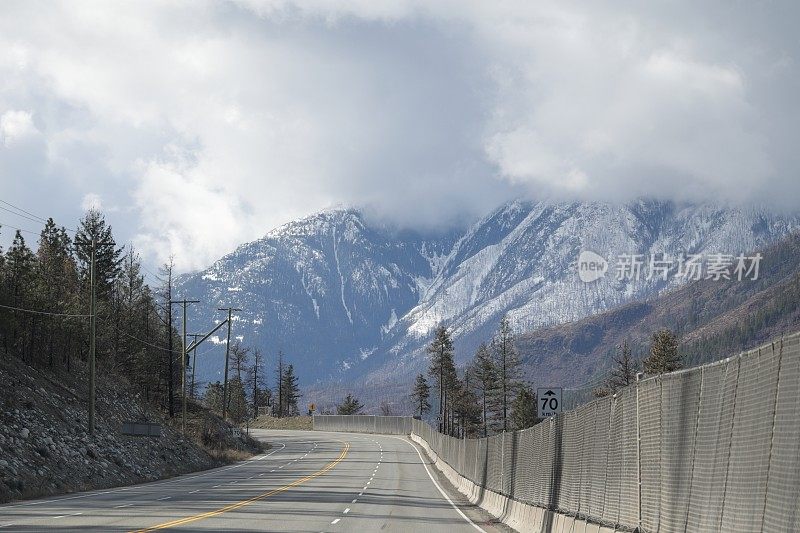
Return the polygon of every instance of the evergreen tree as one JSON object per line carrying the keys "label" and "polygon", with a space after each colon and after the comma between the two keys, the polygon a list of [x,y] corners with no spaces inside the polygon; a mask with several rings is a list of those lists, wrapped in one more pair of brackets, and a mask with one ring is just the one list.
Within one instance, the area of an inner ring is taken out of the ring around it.
{"label": "evergreen tree", "polygon": [[431,406],[429,402],[430,392],[430,387],[423,374],[418,374],[413,391],[411,396],[419,417],[421,418],[430,411]]}
{"label": "evergreen tree", "polygon": [[277,407],[275,415],[279,418],[285,416],[284,403],[285,405],[284,384],[284,378],[283,355],[282,351],[278,351],[278,364],[276,370],[277,385],[276,389],[277,401]]}
{"label": "evergreen tree", "polygon": [[167,342],[167,348],[163,353],[164,365],[164,372],[167,391],[167,399],[169,417],[174,417],[175,401],[175,386],[180,377],[180,371],[183,365],[176,365],[176,358],[180,357],[174,348],[175,331],[173,325],[172,298],[174,259],[171,255],[167,262],[162,265],[159,270],[160,280],[162,284],[160,296],[163,300],[162,314],[163,332]]}
{"label": "evergreen tree", "polygon": [[482,426],[482,408],[478,397],[470,386],[470,377],[468,371],[463,381],[457,380],[455,387],[454,402],[454,411],[457,421],[457,430],[451,433],[463,438],[476,436]]}
{"label": "evergreen tree", "polygon": [[95,254],[95,280],[98,299],[103,300],[109,295],[115,281],[120,272],[120,268],[123,258],[123,250],[116,247],[111,226],[107,225],[103,216],[100,211],[93,208],[88,211],[80,222],[75,241],[77,245],[76,252],[80,272],[87,285],[91,261],[91,245],[93,237],[97,243]]}
{"label": "evergreen tree", "polygon": [[[25,308],[29,306],[33,307],[33,290],[36,271],[36,257],[26,244],[21,232],[17,230],[11,246],[6,254],[5,266],[6,280],[6,289],[10,299],[10,305],[14,307]],[[33,363],[29,357],[25,357],[33,350],[27,350],[29,344],[28,340],[33,338],[36,316],[24,313],[20,311],[11,310],[8,330],[4,338],[4,344],[7,352],[14,353],[29,363]]]}
{"label": "evergreen tree", "polygon": [[301,396],[298,382],[298,378],[295,374],[293,365],[289,364],[284,371],[283,384],[283,395],[285,406],[285,413],[290,416],[297,416],[299,413],[298,402]]}
{"label": "evergreen tree", "polygon": [[510,405],[518,385],[518,381],[520,373],[519,362],[514,344],[514,338],[509,318],[506,314],[501,320],[498,330],[493,340],[499,387],[499,396],[501,413],[502,430],[507,432],[509,424],[509,413]]}
{"label": "evergreen tree", "polygon": [[480,399],[482,416],[483,437],[488,436],[489,417],[498,388],[498,374],[496,366],[491,353],[486,344],[482,343],[479,347],[476,353],[469,371],[473,378],[472,382],[477,391]]}
{"label": "evergreen tree", "polygon": [[355,415],[360,414],[364,406],[358,399],[352,395],[353,394],[348,393],[342,403],[337,406],[337,415]]}
{"label": "evergreen tree", "polygon": [[[77,268],[71,251],[72,243],[64,227],[58,228],[50,217],[40,235],[38,253],[37,293],[41,296],[41,309],[51,313],[66,313],[79,310],[77,297],[78,287]],[[62,317],[48,317],[46,321],[48,328],[43,336],[44,350],[47,355],[47,365],[52,368],[57,358],[68,367],[69,363],[70,331],[81,327],[81,321],[71,321]]]}
{"label": "evergreen tree", "polygon": [[430,356],[429,372],[439,391],[439,432],[449,432],[450,414],[450,407],[453,400],[453,391],[456,378],[453,343],[445,326],[438,326],[433,339],[427,350]]}
{"label": "evergreen tree", "polygon": [[204,402],[207,407],[221,414],[223,403],[223,386],[218,380],[214,383],[208,385],[204,395]]}
{"label": "evergreen tree", "polygon": [[514,430],[522,430],[533,426],[538,422],[537,413],[536,397],[531,387],[523,384],[520,388],[512,404],[512,422]]}
{"label": "evergreen tree", "polygon": [[650,354],[644,361],[644,372],[650,375],[660,374],[675,371],[682,367],[681,359],[678,353],[677,343],[677,339],[674,333],[668,329],[662,329],[653,334]]}
{"label": "evergreen tree", "polygon": [[246,420],[248,415],[247,409],[246,392],[243,382],[238,378],[234,377],[228,381],[228,402],[229,406],[227,411],[227,415],[235,424],[239,424]]}
{"label": "evergreen tree", "polygon": [[261,397],[264,393],[263,372],[262,373],[263,357],[261,351],[257,348],[252,351],[252,365],[248,368],[247,377],[247,382],[248,386],[252,392],[251,400],[253,405],[253,411],[257,417],[258,412],[258,408],[264,405],[268,405],[268,397],[267,402],[263,402]]}

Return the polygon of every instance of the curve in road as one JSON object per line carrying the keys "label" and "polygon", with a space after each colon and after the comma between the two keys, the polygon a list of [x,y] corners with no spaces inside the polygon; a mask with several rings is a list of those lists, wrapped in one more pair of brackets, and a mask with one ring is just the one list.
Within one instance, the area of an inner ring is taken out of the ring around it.
{"label": "curve in road", "polygon": [[503,526],[492,522],[487,514],[466,502],[440,478],[435,469],[428,469],[427,462],[416,445],[406,438],[378,435],[314,432],[253,430],[255,436],[272,444],[274,448],[268,453],[234,465],[162,481],[109,490],[96,491],[0,506],[0,531],[157,531],[410,531],[424,528],[426,532],[509,531]]}

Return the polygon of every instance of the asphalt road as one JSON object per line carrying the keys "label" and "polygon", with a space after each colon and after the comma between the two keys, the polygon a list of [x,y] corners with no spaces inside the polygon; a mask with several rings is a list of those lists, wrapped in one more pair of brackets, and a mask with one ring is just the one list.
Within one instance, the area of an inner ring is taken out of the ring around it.
{"label": "asphalt road", "polygon": [[474,532],[510,531],[504,526],[490,523],[488,514],[465,501],[438,472],[419,448],[404,437],[342,433],[254,430],[253,434],[273,445],[268,453],[234,465],[162,481],[120,488],[74,494],[0,506],[0,531],[153,531],[163,529],[183,531],[301,531],[306,532],[377,531]]}

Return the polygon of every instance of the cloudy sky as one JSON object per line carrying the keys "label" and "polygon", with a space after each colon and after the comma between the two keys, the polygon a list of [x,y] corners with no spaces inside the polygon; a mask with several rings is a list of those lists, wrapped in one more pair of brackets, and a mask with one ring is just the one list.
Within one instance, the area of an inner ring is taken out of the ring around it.
{"label": "cloudy sky", "polygon": [[[101,206],[120,240],[132,242],[152,268],[172,252],[181,270],[201,268],[229,250],[290,219],[336,205],[360,205],[391,223],[433,231],[463,222],[514,196],[624,201],[637,196],[766,205],[776,209],[799,210],[800,40],[798,2],[742,1],[569,2],[430,0],[285,0],[153,2],[75,1],[62,3],[25,1],[0,3],[0,199],[71,226],[87,206]],[[5,245],[11,225],[38,232],[39,224],[0,210]]]}

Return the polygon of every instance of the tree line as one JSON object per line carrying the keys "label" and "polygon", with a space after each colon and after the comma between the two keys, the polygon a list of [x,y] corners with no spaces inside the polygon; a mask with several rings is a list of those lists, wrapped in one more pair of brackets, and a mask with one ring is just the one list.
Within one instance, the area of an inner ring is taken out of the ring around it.
{"label": "tree line", "polygon": [[[231,346],[229,363],[233,371],[232,376],[228,381],[228,388],[226,414],[234,423],[243,423],[246,419],[258,416],[261,410],[266,409],[268,414],[276,417],[297,416],[301,414],[298,403],[301,396],[298,377],[292,364],[284,364],[283,354],[279,353],[275,373],[275,385],[274,390],[269,387],[267,378],[264,374],[263,356],[259,349],[246,348],[237,342]],[[223,384],[218,381],[207,386],[203,399],[206,405],[217,412],[223,412]]]}
{"label": "tree line", "polygon": [[[98,371],[123,375],[145,400],[174,416],[180,399],[182,371],[187,370],[189,361],[181,362],[182,340],[178,333],[171,306],[174,294],[174,266],[172,258],[159,268],[156,289],[147,284],[141,259],[132,246],[122,247],[117,245],[112,228],[99,210],[89,209],[74,229],[57,225],[52,218],[47,219],[38,237],[36,251],[29,246],[21,231],[17,230],[9,250],[0,250],[0,347],[5,357],[16,357],[30,366],[47,368],[55,374],[85,370],[89,352],[89,330],[91,243],[95,241],[96,357]],[[299,385],[293,364],[285,365],[281,354],[274,392],[267,385],[261,351],[237,344],[231,344],[229,363],[233,375],[229,382],[227,411],[234,422],[241,422],[249,413],[256,414],[259,407],[269,407],[277,417],[298,414]],[[203,398],[211,408],[221,412],[223,386],[219,383],[210,384],[204,394],[199,394],[203,384],[191,380],[188,393],[193,398]]]}
{"label": "tree line", "polygon": [[97,209],[87,212],[74,230],[56,224],[50,217],[39,234],[35,253],[18,229],[8,250],[0,253],[0,343],[5,356],[14,356],[31,366],[46,367],[55,372],[73,372],[87,360],[89,348],[89,322],[91,243],[95,242],[96,331],[97,363],[99,371],[124,375],[145,398],[174,414],[177,385],[180,381],[179,348],[181,342],[173,325],[167,304],[172,288],[172,261],[161,268],[162,286],[154,290],[145,283],[140,257],[132,247],[118,247],[111,228]]}
{"label": "tree line", "polygon": [[468,365],[460,371],[455,367],[455,351],[450,332],[445,326],[440,326],[435,330],[434,337],[427,349],[430,358],[427,376],[421,373],[416,378],[411,396],[416,414],[420,419],[431,411],[431,400],[435,401],[438,410],[436,420],[440,432],[459,437],[487,436],[501,431],[525,429],[536,423],[536,398],[531,386],[523,381],[519,358],[514,342],[514,336],[508,317],[504,316],[500,321],[498,329],[489,343],[481,344]]}
{"label": "tree line", "polygon": [[[427,350],[430,359],[428,373],[417,375],[411,395],[416,415],[421,418],[430,413],[433,400],[437,408],[436,422],[440,432],[453,436],[464,437],[486,436],[505,431],[526,429],[538,422],[536,405],[537,399],[532,387],[521,379],[522,371],[509,318],[504,316],[490,342],[481,344],[467,366],[459,371],[455,364],[455,352],[450,332],[445,326],[438,327]],[[634,382],[639,371],[649,375],[671,372],[680,369],[682,365],[676,335],[668,329],[661,329],[653,334],[649,355],[640,363],[632,355],[630,346],[626,341],[621,345],[619,354],[614,356],[610,373],[601,386],[593,389],[594,397],[606,396]]]}

